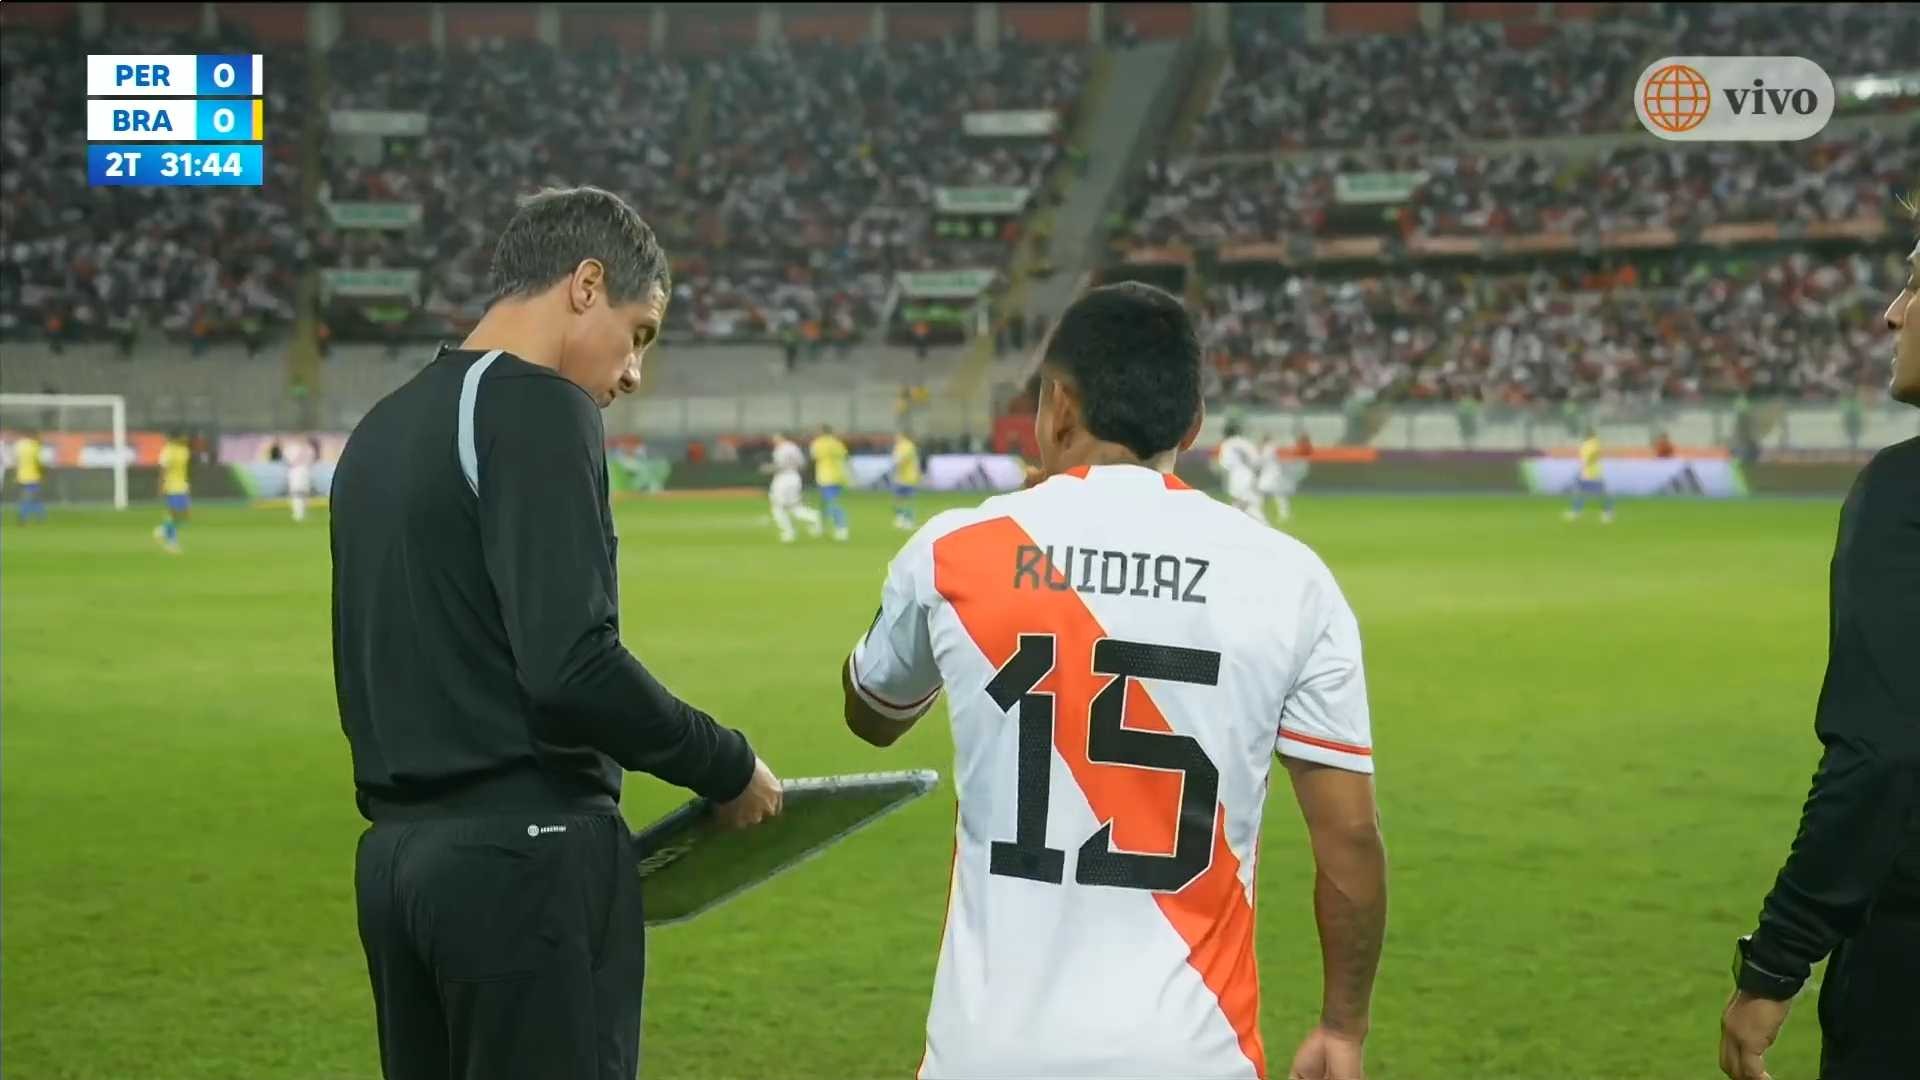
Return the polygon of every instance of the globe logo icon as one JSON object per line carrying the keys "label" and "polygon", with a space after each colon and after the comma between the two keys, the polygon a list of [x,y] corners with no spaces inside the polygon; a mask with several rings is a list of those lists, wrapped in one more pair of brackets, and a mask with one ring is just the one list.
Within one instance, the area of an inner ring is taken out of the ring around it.
{"label": "globe logo icon", "polygon": [[1704,77],[1694,68],[1681,64],[1672,64],[1657,69],[1649,79],[1642,93],[1642,109],[1648,123],[1666,132],[1677,133],[1688,131],[1698,126],[1706,119],[1712,104],[1711,91]]}

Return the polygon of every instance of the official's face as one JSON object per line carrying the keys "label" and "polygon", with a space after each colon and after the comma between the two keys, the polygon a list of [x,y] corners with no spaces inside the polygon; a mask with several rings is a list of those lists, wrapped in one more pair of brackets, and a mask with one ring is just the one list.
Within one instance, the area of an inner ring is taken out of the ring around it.
{"label": "official's face", "polygon": [[1884,314],[1886,322],[1896,335],[1889,392],[1895,399],[1908,404],[1920,405],[1920,244],[1916,244],[1908,258],[1908,275],[1905,286]]}
{"label": "official's face", "polygon": [[618,397],[639,389],[644,353],[658,338],[668,300],[663,290],[655,287],[643,298],[620,304],[608,303],[604,291],[585,304],[579,314],[562,355],[560,372],[586,389],[603,409]]}

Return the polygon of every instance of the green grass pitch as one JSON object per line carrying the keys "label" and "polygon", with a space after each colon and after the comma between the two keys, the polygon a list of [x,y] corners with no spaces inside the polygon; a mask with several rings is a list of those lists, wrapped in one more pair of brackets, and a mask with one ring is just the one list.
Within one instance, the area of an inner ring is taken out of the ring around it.
{"label": "green grass pitch", "polygon": [[[1327,558],[1360,616],[1367,649],[1393,898],[1369,1054],[1373,1076],[1387,1080],[1671,1080],[1712,1075],[1734,935],[1746,931],[1786,847],[1818,752],[1809,725],[1824,660],[1826,577],[1836,502],[1627,502],[1616,525],[1563,523],[1558,503],[1520,498],[1305,498],[1293,529]],[[376,1077],[372,1022],[349,885],[358,821],[331,685],[325,513],[295,527],[280,510],[200,508],[175,559],[149,537],[159,512],[54,510],[51,524],[0,533],[3,634],[4,1061],[20,1080],[319,1080]],[[881,500],[854,501],[854,542],[777,545],[760,499],[695,496],[619,503],[627,643],[677,691],[747,732],[777,772],[792,776],[931,766],[944,774],[940,791],[764,889],[651,939],[643,1075],[668,1079],[908,1077],[918,1060],[947,874],[952,810],[944,710],[887,753],[852,740],[838,721],[838,662],[872,615],[885,562],[900,543]],[[1257,899],[1265,1040],[1277,1075],[1315,1016],[1320,985],[1307,856],[1292,800],[1282,784],[1272,797]],[[1818,1033],[1807,996],[1772,1057],[1780,1080],[1812,1077]],[[637,776],[626,788],[629,819],[645,822],[684,796]]]}

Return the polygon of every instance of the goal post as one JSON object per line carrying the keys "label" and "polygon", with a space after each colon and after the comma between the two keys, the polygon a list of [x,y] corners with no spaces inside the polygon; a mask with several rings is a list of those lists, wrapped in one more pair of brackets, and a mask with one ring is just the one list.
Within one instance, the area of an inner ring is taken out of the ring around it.
{"label": "goal post", "polygon": [[[44,454],[56,455],[47,464],[62,469],[111,471],[111,502],[118,510],[129,507],[128,471],[133,456],[128,444],[125,397],[118,395],[102,394],[84,395],[61,394],[0,393],[0,431],[6,440],[7,484],[10,495],[13,487],[13,460],[19,440],[28,433],[40,436]],[[100,487],[89,483],[71,485],[59,484],[49,493],[56,501],[77,502],[99,498]]]}

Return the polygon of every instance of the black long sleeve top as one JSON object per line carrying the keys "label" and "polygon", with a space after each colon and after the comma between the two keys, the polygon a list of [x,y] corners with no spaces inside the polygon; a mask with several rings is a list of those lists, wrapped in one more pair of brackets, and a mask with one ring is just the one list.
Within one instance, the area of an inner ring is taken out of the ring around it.
{"label": "black long sleeve top", "polygon": [[1920,437],[1883,449],[1860,474],[1843,508],[1831,571],[1829,659],[1814,726],[1824,749],[1791,852],[1764,904],[1749,956],[1753,964],[1777,975],[1801,979],[1874,911],[1920,916]]}
{"label": "black long sleeve top", "polygon": [[350,436],[332,484],[333,640],[338,706],[351,751],[359,807],[371,819],[383,805],[428,802],[505,775],[526,774],[541,782],[503,786],[521,799],[530,791],[619,796],[623,770],[646,772],[716,800],[737,797],[751,778],[755,758],[744,737],[668,692],[620,642],[616,537],[610,514],[602,418],[588,394],[563,376],[510,355],[445,349],[431,365],[374,407]]}

